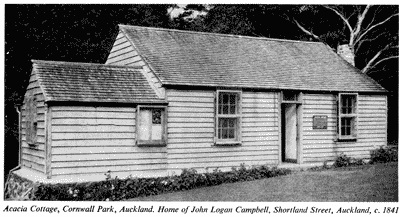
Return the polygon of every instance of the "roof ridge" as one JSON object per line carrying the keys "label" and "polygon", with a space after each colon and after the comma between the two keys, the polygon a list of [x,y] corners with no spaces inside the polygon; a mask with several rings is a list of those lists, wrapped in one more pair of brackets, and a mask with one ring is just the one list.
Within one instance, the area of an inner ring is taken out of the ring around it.
{"label": "roof ridge", "polygon": [[142,67],[141,66],[137,66],[115,65],[104,64],[98,63],[94,63],[76,62],[56,61],[40,60],[31,59],[31,62],[35,64],[54,64],[52,65],[59,64],[67,65],[86,66],[95,66],[111,68],[121,68],[142,69]]}
{"label": "roof ridge", "polygon": [[192,31],[186,30],[172,29],[164,28],[152,27],[140,26],[132,25],[118,24],[119,27],[132,28],[140,28],[156,30],[163,31],[177,32],[184,33],[196,34],[213,35],[225,37],[230,37],[248,39],[264,40],[275,41],[287,42],[298,43],[306,43],[323,44],[322,42],[306,41],[297,40],[283,39],[274,38],[260,37],[251,36],[237,35],[230,34],[214,33],[208,32]]}

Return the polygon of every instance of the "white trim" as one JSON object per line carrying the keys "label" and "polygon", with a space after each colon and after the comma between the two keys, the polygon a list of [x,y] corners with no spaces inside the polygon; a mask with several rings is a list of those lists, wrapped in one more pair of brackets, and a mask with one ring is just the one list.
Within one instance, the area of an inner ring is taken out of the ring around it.
{"label": "white trim", "polygon": [[[138,105],[136,111],[135,130],[136,136],[135,141],[136,139],[136,145],[139,146],[166,146],[167,144],[167,106],[155,105]],[[139,128],[140,118],[140,111],[144,109],[163,109],[161,121],[162,129],[162,137],[161,141],[155,140],[143,141],[139,140],[140,136],[138,135],[140,134],[138,128]]]}
{"label": "white trim", "polygon": [[[242,132],[241,134],[242,126],[242,90],[225,90],[217,89],[216,93],[215,102],[215,133],[214,140],[215,140],[214,144],[217,145],[237,144],[241,144],[242,140]],[[218,138],[219,126],[219,118],[235,118],[236,120],[236,127],[235,138],[233,139],[220,139]],[[237,98],[236,107],[236,114],[219,114],[219,97],[220,93],[236,94]]]}
{"label": "white trim", "polygon": [[[298,91],[287,90],[285,91],[281,91],[281,104],[283,103],[298,104],[302,104],[302,92]],[[284,97],[286,92],[291,92],[295,94],[296,94],[296,98],[298,99],[294,100],[284,100]]]}
{"label": "white trim", "polygon": [[[338,96],[339,97],[338,102],[338,107],[337,105],[338,113],[338,139],[341,140],[348,140],[357,139],[358,133],[358,93],[339,93]],[[345,95],[355,96],[354,108],[354,112],[350,114],[342,114],[342,96]],[[351,131],[351,135],[342,135],[341,129],[342,125],[342,117],[345,117],[354,118],[354,126]]]}
{"label": "white trim", "polygon": [[298,153],[297,160],[297,164],[303,164],[303,103],[302,105],[303,99],[303,92],[299,92],[298,97],[298,101],[301,103],[297,105],[298,127],[298,132],[297,133],[299,138],[297,142],[298,143],[297,146]]}

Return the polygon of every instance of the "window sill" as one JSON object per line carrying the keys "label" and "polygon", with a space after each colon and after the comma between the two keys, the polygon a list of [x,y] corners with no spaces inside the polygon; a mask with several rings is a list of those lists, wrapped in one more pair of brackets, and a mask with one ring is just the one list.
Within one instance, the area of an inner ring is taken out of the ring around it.
{"label": "window sill", "polygon": [[357,138],[339,138],[341,139],[336,139],[335,142],[357,142]]}
{"label": "window sill", "polygon": [[238,146],[242,145],[242,142],[240,141],[218,141],[213,144],[216,146]]}
{"label": "window sill", "polygon": [[138,141],[137,144],[137,146],[142,147],[164,147],[166,146],[166,142],[162,141]]}

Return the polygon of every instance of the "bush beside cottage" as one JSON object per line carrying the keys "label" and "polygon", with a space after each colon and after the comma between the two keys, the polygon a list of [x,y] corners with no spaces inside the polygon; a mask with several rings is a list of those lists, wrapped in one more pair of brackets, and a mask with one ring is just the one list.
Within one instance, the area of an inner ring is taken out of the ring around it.
{"label": "bush beside cottage", "polygon": [[194,169],[184,169],[180,175],[152,178],[143,178],[129,177],[125,179],[120,179],[117,177],[112,177],[112,174],[109,170],[105,175],[106,177],[104,181],[97,182],[53,184],[35,183],[21,178],[15,174],[11,174],[7,182],[5,196],[9,200],[35,200],[64,201],[118,201],[143,196],[157,195],[162,193],[186,190],[202,187],[213,186],[225,183],[229,183],[267,178],[289,174],[291,170],[262,165],[257,167],[254,166],[249,168],[243,164],[237,168],[233,167],[231,171],[223,172],[217,168],[210,172],[203,173],[199,173]]}
{"label": "bush beside cottage", "polygon": [[[291,170],[287,169],[265,166],[267,165],[247,167],[243,164],[238,167],[232,167],[232,171],[223,172],[217,168],[210,172],[203,173],[199,173],[194,169],[184,169],[180,175],[152,178],[143,178],[129,177],[125,179],[121,179],[112,176],[111,170],[105,173],[105,181],[95,182],[56,184],[34,183],[26,179],[20,177],[14,174],[10,174],[5,187],[5,200],[35,200],[64,201],[118,201],[143,196],[157,195],[163,193],[180,191],[203,187],[219,185],[225,183],[231,183],[244,181],[248,181],[279,176],[290,174]],[[383,146],[379,148],[371,151],[370,163],[385,163],[398,161],[398,147]],[[344,154],[340,154],[333,163],[333,167],[338,167],[357,166],[365,164],[363,160],[349,157]],[[310,169],[314,170],[329,169],[326,163],[321,167],[316,167]]]}

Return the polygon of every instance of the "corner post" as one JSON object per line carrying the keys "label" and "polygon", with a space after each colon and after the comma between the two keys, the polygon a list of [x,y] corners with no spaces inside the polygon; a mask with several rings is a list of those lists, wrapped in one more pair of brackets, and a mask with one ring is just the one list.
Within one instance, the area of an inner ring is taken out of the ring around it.
{"label": "corner post", "polygon": [[45,153],[46,157],[45,162],[45,174],[47,178],[47,179],[51,179],[52,175],[51,167],[52,153],[51,155],[52,149],[52,123],[51,125],[52,119],[52,109],[47,103],[45,109],[46,113],[45,124],[46,129],[45,138],[46,143],[45,146]]}
{"label": "corner post", "polygon": [[18,152],[18,165],[21,165],[22,163],[22,140],[21,131],[22,127],[21,125],[22,121],[21,106],[22,105],[16,104],[15,107],[18,114]]}
{"label": "corner post", "polygon": [[299,139],[298,140],[297,148],[298,152],[298,164],[303,164],[303,106],[304,102],[303,97],[303,92],[300,92],[299,95],[299,101],[300,103],[298,104],[297,115],[298,121],[297,119],[298,125],[298,129],[297,130]]}
{"label": "corner post", "polygon": [[281,113],[282,115],[281,110],[282,100],[282,92],[280,91],[281,92],[276,92],[276,94],[275,94],[277,99],[276,102],[274,102],[277,106],[277,110],[278,114],[277,114],[278,132],[278,165],[282,163],[282,146],[282,129],[281,131],[282,126]]}

